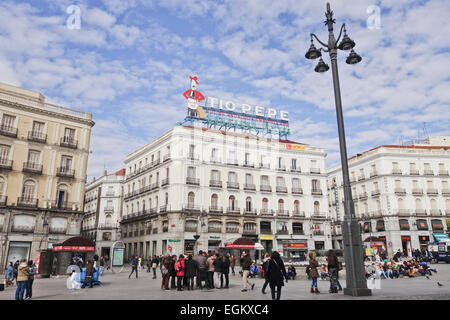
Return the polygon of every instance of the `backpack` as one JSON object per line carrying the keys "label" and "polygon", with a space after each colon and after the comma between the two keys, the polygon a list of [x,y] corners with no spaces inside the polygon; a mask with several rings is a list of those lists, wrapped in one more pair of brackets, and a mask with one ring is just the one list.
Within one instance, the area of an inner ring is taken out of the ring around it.
{"label": "backpack", "polygon": [[177,261],[174,266],[176,272],[179,272],[183,270],[182,265],[180,261]]}

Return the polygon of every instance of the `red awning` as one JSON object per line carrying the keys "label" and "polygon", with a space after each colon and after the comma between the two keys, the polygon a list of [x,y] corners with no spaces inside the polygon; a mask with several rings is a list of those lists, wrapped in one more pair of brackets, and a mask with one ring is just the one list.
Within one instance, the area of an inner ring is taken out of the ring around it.
{"label": "red awning", "polygon": [[255,245],[238,245],[230,243],[226,243],[225,246],[226,249],[254,249],[255,247]]}

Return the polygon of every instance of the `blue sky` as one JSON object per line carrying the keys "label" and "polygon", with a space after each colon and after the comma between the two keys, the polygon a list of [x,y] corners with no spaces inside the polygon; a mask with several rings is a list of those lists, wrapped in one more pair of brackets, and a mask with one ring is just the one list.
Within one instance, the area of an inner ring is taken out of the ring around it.
{"label": "blue sky", "polygon": [[[174,0],[152,1],[135,0],[69,1],[17,1],[5,0],[0,3],[0,81],[41,92],[51,102],[91,112],[96,123],[92,132],[88,176],[100,176],[105,165],[110,172],[121,168],[126,155],[160,135],[184,118],[186,106],[182,93],[189,88],[189,75],[198,75],[199,89],[205,96],[221,97],[243,103],[288,110],[290,114],[291,139],[325,148],[328,154],[328,166],[340,161],[331,73],[319,74],[314,72],[316,61],[305,60],[304,55],[309,46],[309,34],[314,31],[323,41],[327,39],[327,30],[323,24],[326,1],[312,0],[246,0],[224,1]],[[406,0],[370,0],[352,1],[336,0],[330,2],[337,21],[336,28],[345,22],[349,36],[357,43],[355,49],[364,59],[356,67],[345,64],[346,52],[340,52],[338,58],[349,156],[382,144],[396,144],[423,134],[424,122],[429,135],[450,135],[450,37],[450,2],[443,0],[422,1]],[[81,28],[72,30],[67,27],[67,8],[72,4],[81,8]],[[372,14],[367,8],[376,4],[381,10],[379,30],[367,28]]]}

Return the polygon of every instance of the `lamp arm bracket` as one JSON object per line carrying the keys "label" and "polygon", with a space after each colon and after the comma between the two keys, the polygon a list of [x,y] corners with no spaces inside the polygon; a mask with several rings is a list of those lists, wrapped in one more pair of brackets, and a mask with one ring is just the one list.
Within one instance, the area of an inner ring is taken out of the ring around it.
{"label": "lamp arm bracket", "polygon": [[337,41],[336,39],[336,44],[340,42],[339,41],[341,37],[343,29],[345,29],[345,23],[341,26],[339,35]]}
{"label": "lamp arm bracket", "polygon": [[314,37],[316,38],[316,39],[320,44],[328,49],[329,49],[327,44],[323,43],[315,34],[311,33],[311,40],[313,36]]}

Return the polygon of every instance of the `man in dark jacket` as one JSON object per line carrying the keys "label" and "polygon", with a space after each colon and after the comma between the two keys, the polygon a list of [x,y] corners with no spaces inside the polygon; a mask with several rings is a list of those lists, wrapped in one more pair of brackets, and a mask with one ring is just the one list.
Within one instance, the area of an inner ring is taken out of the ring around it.
{"label": "man in dark jacket", "polygon": [[199,255],[195,257],[195,262],[196,260],[198,270],[197,277],[197,286],[201,289],[203,288],[202,283],[203,281],[207,282],[207,271],[208,267],[207,260],[206,256],[202,250],[199,250]]}
{"label": "man in dark jacket", "polygon": [[269,283],[269,279],[267,275],[268,266],[270,258],[270,254],[268,253],[266,253],[264,258],[263,261],[263,268],[265,281],[262,288],[262,293],[265,294],[266,294],[265,290],[267,286]]}
{"label": "man in dark jacket", "polygon": [[185,270],[186,282],[187,290],[194,290],[194,278],[197,272],[198,268],[197,263],[196,261],[192,259],[192,255],[189,255],[187,260],[185,263]]}
{"label": "man in dark jacket", "polygon": [[137,267],[138,263],[138,257],[136,256],[132,259],[131,264],[132,268],[131,272],[129,276],[129,280],[130,278],[134,271],[136,274],[136,278],[138,278],[138,271]]}
{"label": "man in dark jacket", "polygon": [[328,269],[329,273],[330,281],[330,293],[338,293],[338,286],[337,284],[338,280],[339,262],[336,254],[334,250],[330,249],[327,254]]}
{"label": "man in dark jacket", "polygon": [[176,274],[177,272],[175,270],[175,262],[178,260],[176,255],[172,255],[172,258],[170,267],[169,272],[171,277],[170,282],[170,288],[172,289],[176,289]]}
{"label": "man in dark jacket", "polygon": [[[223,256],[222,269],[221,280],[220,278],[221,285],[220,287],[225,289],[229,288],[229,278],[230,260],[228,254]],[[223,286],[223,281],[225,277],[225,286]]]}
{"label": "man in dark jacket", "polygon": [[153,275],[152,279],[156,279],[156,268],[157,268],[159,264],[159,259],[155,256],[157,255],[154,255],[151,261],[151,266],[153,271]]}
{"label": "man in dark jacket", "polygon": [[252,261],[250,257],[246,251],[243,251],[241,257],[241,265],[243,272],[243,289],[240,291],[245,292],[247,291],[247,284],[251,284],[250,285],[253,291],[255,285],[254,283],[252,284],[248,279],[249,272]]}
{"label": "man in dark jacket", "polygon": [[82,284],[81,288],[85,288],[85,287],[89,282],[89,288],[93,288],[92,275],[93,277],[94,270],[93,263],[90,261],[92,260],[87,260],[86,263],[86,273],[83,285]]}
{"label": "man in dark jacket", "polygon": [[[215,288],[219,288],[219,284],[222,284],[221,281],[222,276],[223,260],[219,253],[216,253],[215,255],[215,259],[213,260],[214,272],[214,277],[213,281],[215,282]],[[224,286],[220,285],[220,289],[221,288]]]}

